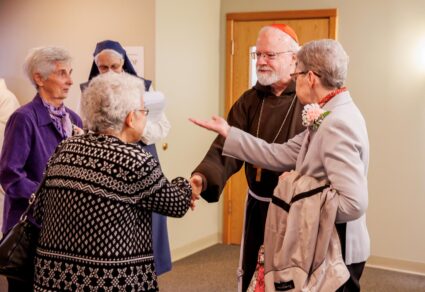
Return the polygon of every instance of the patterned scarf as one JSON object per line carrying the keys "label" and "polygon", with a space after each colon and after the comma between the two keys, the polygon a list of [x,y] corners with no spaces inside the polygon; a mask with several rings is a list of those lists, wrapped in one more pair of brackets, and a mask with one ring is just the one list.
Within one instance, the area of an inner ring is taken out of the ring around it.
{"label": "patterned scarf", "polygon": [[47,109],[52,119],[54,125],[64,139],[69,137],[72,136],[72,123],[68,112],[66,112],[64,104],[57,108],[52,105],[49,104],[42,99],[42,101],[44,105]]}

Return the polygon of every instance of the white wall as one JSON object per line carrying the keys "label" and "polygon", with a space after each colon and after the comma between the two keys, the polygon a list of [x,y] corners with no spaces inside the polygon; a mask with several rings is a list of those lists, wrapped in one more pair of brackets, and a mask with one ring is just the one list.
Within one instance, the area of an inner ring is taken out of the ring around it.
{"label": "white wall", "polygon": [[92,54],[97,42],[107,39],[118,40],[122,45],[133,46],[145,46],[145,77],[152,79],[154,75],[154,0],[94,0],[86,1],[82,0],[66,1],[44,0],[31,1],[21,0],[0,0],[0,77],[4,78],[9,89],[13,91],[21,103],[25,103],[31,100],[35,94],[35,90],[24,75],[22,66],[29,49],[35,47],[53,45],[62,46],[69,50],[74,59],[73,64],[73,75],[74,84],[65,103],[73,109],[77,109],[80,96],[79,83],[87,81],[92,62]]}
{"label": "white wall", "polygon": [[[172,125],[171,132],[167,140],[169,147],[167,151],[160,150],[160,157],[163,169],[168,177],[183,176],[189,177],[192,171],[205,155],[215,135],[200,129],[189,123],[187,119],[191,117],[206,118],[219,112],[219,102],[222,98],[219,91],[219,26],[220,0],[183,0],[177,1],[157,0],[155,9],[156,13],[156,75],[157,89],[164,92],[167,99],[167,113]],[[190,212],[182,219],[169,219],[169,231],[172,253],[174,260],[215,243],[221,240],[222,221],[222,209],[221,204],[209,204],[201,200],[194,212]]]}
{"label": "white wall", "polygon": [[[369,208],[367,212],[368,226],[371,237],[372,256],[420,263],[425,265],[425,146],[425,61],[419,59],[425,55],[425,4],[424,0],[395,1],[378,0],[372,1],[363,0],[349,1],[315,1],[303,0],[293,1],[271,0],[256,1],[252,0],[238,0],[228,1],[222,0],[221,5],[221,22],[223,27],[226,13],[234,12],[292,10],[338,8],[338,38],[350,56],[350,63],[348,85],[350,92],[366,118],[370,137],[371,153],[369,176]],[[224,67],[224,48],[225,32],[222,26],[221,33],[221,53],[220,64]],[[221,74],[220,83],[223,89],[224,78]]]}

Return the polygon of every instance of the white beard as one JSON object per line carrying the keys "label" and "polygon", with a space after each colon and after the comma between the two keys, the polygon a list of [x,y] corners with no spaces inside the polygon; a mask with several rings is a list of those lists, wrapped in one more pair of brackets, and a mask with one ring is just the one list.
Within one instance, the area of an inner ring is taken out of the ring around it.
{"label": "white beard", "polygon": [[265,73],[259,72],[257,69],[257,79],[260,84],[264,86],[272,85],[278,81],[279,81],[279,76],[274,71]]}

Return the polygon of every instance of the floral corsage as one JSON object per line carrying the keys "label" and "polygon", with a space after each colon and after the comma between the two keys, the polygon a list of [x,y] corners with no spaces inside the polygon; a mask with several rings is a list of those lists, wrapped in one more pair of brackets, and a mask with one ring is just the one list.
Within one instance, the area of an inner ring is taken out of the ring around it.
{"label": "floral corsage", "polygon": [[321,124],[324,118],[329,114],[330,114],[330,111],[326,111],[321,108],[318,104],[306,104],[302,112],[302,124],[306,127],[311,127],[312,130],[317,130]]}

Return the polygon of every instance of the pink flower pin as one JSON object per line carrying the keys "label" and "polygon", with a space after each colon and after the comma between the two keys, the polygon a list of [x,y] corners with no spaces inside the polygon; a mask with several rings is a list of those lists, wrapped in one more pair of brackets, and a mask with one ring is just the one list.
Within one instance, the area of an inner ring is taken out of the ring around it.
{"label": "pink flower pin", "polygon": [[306,127],[310,127],[314,130],[317,130],[320,125],[325,117],[330,113],[330,111],[326,111],[321,108],[318,104],[306,104],[302,112],[302,124]]}

